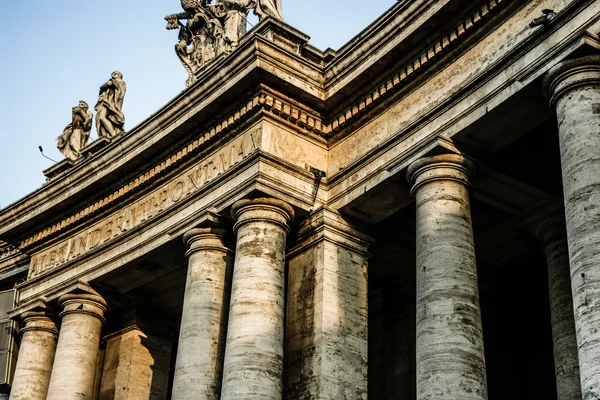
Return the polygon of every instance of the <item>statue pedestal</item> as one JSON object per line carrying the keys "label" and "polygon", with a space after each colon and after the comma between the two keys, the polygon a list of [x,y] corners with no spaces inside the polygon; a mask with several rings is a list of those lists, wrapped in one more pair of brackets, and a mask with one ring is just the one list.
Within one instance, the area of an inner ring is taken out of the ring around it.
{"label": "statue pedestal", "polygon": [[43,171],[44,176],[46,176],[47,180],[49,180],[57,176],[70,169],[74,164],[74,162],[68,159],[63,159],[63,160],[55,164],[49,168]]}
{"label": "statue pedestal", "polygon": [[99,152],[100,150],[104,148],[110,143],[114,140],[119,138],[121,136],[117,136],[112,140],[104,137],[100,137],[87,145],[81,150],[82,157],[87,157]]}

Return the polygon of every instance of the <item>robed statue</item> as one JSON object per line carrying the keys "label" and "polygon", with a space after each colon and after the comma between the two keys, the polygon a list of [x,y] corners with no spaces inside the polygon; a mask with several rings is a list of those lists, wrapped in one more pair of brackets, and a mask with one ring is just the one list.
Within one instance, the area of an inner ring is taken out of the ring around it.
{"label": "robed statue", "polygon": [[96,113],[96,125],[98,136],[111,140],[125,131],[123,129],[125,121],[125,117],[122,111],[123,101],[126,91],[126,85],[122,78],[124,77],[121,72],[116,71],[111,74],[111,79],[100,87],[99,98],[95,107]]}
{"label": "robed statue", "polygon": [[283,20],[282,7],[282,0],[256,0],[255,13],[261,20],[268,17],[272,17],[276,19]]}
{"label": "robed statue", "polygon": [[76,160],[81,156],[80,151],[87,143],[91,131],[93,115],[85,101],[81,100],[77,106],[72,108],[72,122],[66,126],[62,134],[57,139],[57,146],[60,152],[67,158],[72,161]]}

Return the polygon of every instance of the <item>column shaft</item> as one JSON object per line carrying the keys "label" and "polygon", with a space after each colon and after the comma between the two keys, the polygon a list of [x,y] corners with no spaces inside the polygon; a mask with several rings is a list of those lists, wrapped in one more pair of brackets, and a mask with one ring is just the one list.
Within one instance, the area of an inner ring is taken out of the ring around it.
{"label": "column shaft", "polygon": [[218,228],[201,228],[192,230],[184,235],[184,241],[188,248],[188,269],[173,389],[173,400],[219,399],[221,385],[230,285],[233,258],[224,238],[226,230]]}
{"label": "column shaft", "polygon": [[48,393],[47,400],[72,400],[91,399],[94,391],[94,380],[96,371],[100,340],[101,330],[104,320],[104,314],[106,310],[106,302],[100,296],[89,294],[67,294],[58,299],[64,311],[60,314],[62,320],[56,353]]}
{"label": "column shaft", "polygon": [[286,239],[289,230],[288,225],[293,217],[293,209],[284,202],[273,199],[240,200],[232,207],[232,214],[237,221],[233,229],[237,231],[237,240],[231,296],[231,301],[224,366],[224,372],[221,399],[226,400],[241,400],[264,399],[281,400],[282,394],[284,337],[284,278]]}
{"label": "column shaft", "polygon": [[547,90],[556,109],[558,124],[562,171],[572,290],[579,357],[582,397],[586,399],[600,399],[600,217],[600,56],[591,56],[580,59],[563,62],[551,70],[545,81]]}
{"label": "column shaft", "polygon": [[558,400],[581,400],[581,391],[575,325],[573,312],[567,238],[566,234],[564,217],[560,216],[551,219],[539,226],[537,230],[538,237],[542,240],[547,262],[549,294],[552,327],[554,358]]}
{"label": "column shaft", "polygon": [[321,209],[307,217],[302,223],[297,244],[288,255],[288,286],[286,332],[286,369],[285,400],[314,399],[367,399],[368,323],[367,268],[369,255],[367,249],[373,239],[350,226],[335,210]]}
{"label": "column shaft", "polygon": [[409,167],[409,178],[413,184],[413,193],[416,198],[417,235],[417,258],[417,399],[466,399],[481,400],[487,398],[486,374],[478,285],[469,198],[470,163],[460,155],[443,155],[420,160]]}
{"label": "column shaft", "polygon": [[17,363],[9,400],[45,400],[48,390],[52,368],[56,350],[58,331],[50,313],[46,311],[32,311],[22,314],[22,319],[24,326],[21,330],[22,336]]}

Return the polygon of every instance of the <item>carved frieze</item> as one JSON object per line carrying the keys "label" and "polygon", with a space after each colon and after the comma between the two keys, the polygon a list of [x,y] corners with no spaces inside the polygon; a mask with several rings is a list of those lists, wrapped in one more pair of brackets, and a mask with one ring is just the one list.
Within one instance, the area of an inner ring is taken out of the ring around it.
{"label": "carved frieze", "polygon": [[159,178],[168,170],[184,161],[205,147],[208,143],[218,139],[260,110],[267,111],[285,121],[298,127],[305,132],[318,136],[326,136],[329,132],[321,119],[316,115],[303,110],[268,94],[258,94],[249,101],[242,107],[203,133],[198,138],[181,149],[170,157],[111,194],[62,221],[35,234],[20,242],[18,247],[22,250],[27,249],[48,238],[54,236],[67,229],[90,218],[97,213],[116,203],[142,186]]}
{"label": "carved frieze", "polygon": [[487,0],[472,13],[468,16],[449,32],[432,43],[415,58],[401,69],[377,87],[373,88],[371,92],[358,102],[352,105],[331,120],[327,130],[333,134],[337,133],[375,105],[394,91],[396,91],[406,83],[421,73],[428,67],[439,60],[441,56],[472,34],[486,20],[499,11],[500,7],[510,2],[512,0]]}
{"label": "carved frieze", "polygon": [[201,189],[207,184],[252,154],[258,147],[258,139],[255,132],[250,132],[234,140],[219,151],[204,159],[153,191],[133,203],[98,222],[83,231],[64,240],[43,251],[32,256],[28,278],[34,278],[82,256],[101,246],[102,244],[122,235],[165,211]]}

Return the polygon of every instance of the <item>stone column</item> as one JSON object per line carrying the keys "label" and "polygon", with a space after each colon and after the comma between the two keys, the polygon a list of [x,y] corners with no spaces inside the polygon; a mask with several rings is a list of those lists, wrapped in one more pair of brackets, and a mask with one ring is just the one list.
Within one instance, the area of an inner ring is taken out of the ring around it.
{"label": "stone column", "polygon": [[234,226],[237,238],[225,356],[221,399],[225,400],[282,399],[283,360],[284,350],[284,302],[286,237],[289,232],[289,224],[294,216],[293,208],[283,201],[267,198],[237,201],[232,208],[232,215],[237,222]]}
{"label": "stone column", "polygon": [[101,376],[98,392],[98,400],[165,400],[171,397],[169,383],[172,364],[171,362],[174,339],[173,334],[173,319],[170,315],[150,307],[140,304],[131,304],[121,310],[112,312],[109,325],[103,330],[111,332],[101,340],[106,343],[100,357],[101,367],[97,374]]}
{"label": "stone column", "polygon": [[58,332],[52,313],[47,310],[36,310],[23,313],[21,317],[24,326],[21,330],[22,337],[19,352],[15,373],[10,396],[10,400],[45,400],[47,393],[57,344]]}
{"label": "stone column", "polygon": [[93,394],[97,360],[99,349],[101,330],[104,320],[104,314],[106,310],[106,302],[102,297],[92,294],[69,294],[59,297],[59,303],[63,310],[60,316],[62,320],[55,358],[50,381],[47,400],[72,400],[91,399]]}
{"label": "stone column", "polygon": [[557,400],[581,400],[581,391],[576,336],[571,289],[568,248],[564,216],[560,215],[549,219],[538,226],[535,233],[542,242],[547,261],[549,294],[552,328],[557,394]]}
{"label": "stone column", "polygon": [[412,194],[416,198],[417,316],[416,358],[417,368],[417,399],[469,399],[478,400],[487,399],[486,372],[478,285],[469,197],[469,182],[474,170],[472,163],[456,153],[420,159],[411,165],[408,171],[408,177],[412,185]]}
{"label": "stone column", "polygon": [[368,391],[367,379],[368,367],[368,312],[367,279],[368,247],[373,241],[370,237],[348,223],[334,210],[322,208],[309,215],[301,224],[297,242],[288,255],[288,286],[286,332],[286,367],[285,400],[314,399],[367,399]]}
{"label": "stone column", "polygon": [[229,301],[229,294],[233,259],[232,252],[225,240],[226,229],[214,227],[208,227],[191,230],[185,234],[183,240],[187,247],[188,268],[179,342],[173,388],[173,400],[219,400],[220,393]]}
{"label": "stone column", "polygon": [[600,218],[600,54],[560,63],[550,71],[545,80],[545,87],[557,114],[562,171],[573,302],[578,346],[582,396],[585,400],[600,398]]}

